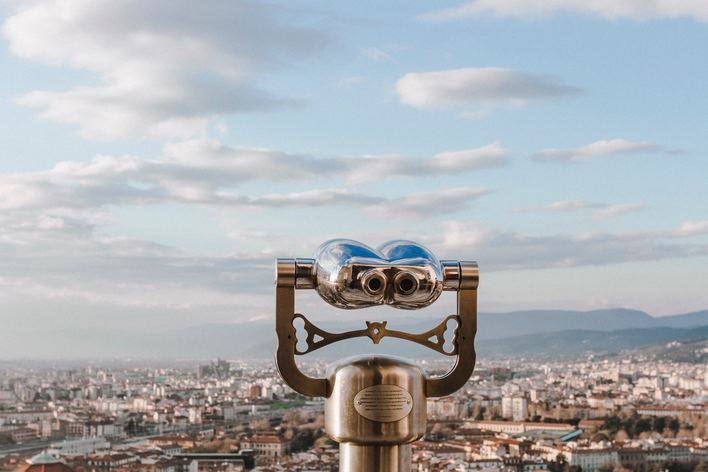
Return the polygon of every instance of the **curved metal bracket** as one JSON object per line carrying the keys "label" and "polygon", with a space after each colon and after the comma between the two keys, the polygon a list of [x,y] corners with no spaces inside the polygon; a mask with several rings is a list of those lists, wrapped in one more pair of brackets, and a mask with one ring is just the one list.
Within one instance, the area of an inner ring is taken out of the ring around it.
{"label": "curved metal bracket", "polygon": [[[387,321],[377,322],[366,321],[367,328],[340,333],[330,333],[316,326],[300,313],[296,313],[292,320],[301,319],[304,323],[304,329],[307,334],[306,341],[307,349],[303,351],[298,349],[296,344],[295,355],[304,355],[326,346],[332,343],[347,339],[359,337],[369,337],[376,345],[385,337],[398,338],[417,343],[448,356],[457,355],[458,347],[455,339],[457,335],[457,327],[460,323],[458,315],[450,315],[435,327],[425,332],[417,334],[387,329]],[[457,326],[453,332],[452,349],[448,351],[444,350],[445,340],[444,334],[447,330],[447,323],[451,320],[455,320]]]}
{"label": "curved metal bracket", "polygon": [[285,382],[298,393],[309,396],[327,397],[329,393],[329,388],[327,379],[309,377],[301,372],[295,361],[296,337],[296,331],[293,325],[295,302],[295,273],[296,267],[294,259],[278,259],[276,265],[276,331],[278,342],[276,354],[276,365]]}
{"label": "curved metal bracket", "polygon": [[475,262],[459,261],[460,284],[457,293],[457,308],[459,325],[457,330],[456,343],[458,350],[456,361],[452,369],[441,377],[426,379],[426,397],[437,397],[450,395],[464,386],[469,379],[474,369],[476,358],[474,344],[477,328],[477,289],[479,281],[479,270]]}

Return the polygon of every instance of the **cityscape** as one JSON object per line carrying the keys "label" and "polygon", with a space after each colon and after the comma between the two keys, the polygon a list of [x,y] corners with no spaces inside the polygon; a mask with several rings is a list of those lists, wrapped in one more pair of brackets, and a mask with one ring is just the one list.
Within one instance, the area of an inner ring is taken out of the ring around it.
{"label": "cityscape", "polygon": [[0,472],[708,472],[708,0],[443,0],[439,2],[287,0],[0,0]]}
{"label": "cityscape", "polygon": [[[157,362],[152,367],[148,361],[75,362],[65,366],[26,361],[0,364],[0,470],[125,471],[175,472],[188,471],[338,471],[338,447],[324,433],[323,402],[297,395],[281,380],[271,360],[253,361],[219,359],[201,362]],[[424,439],[413,443],[413,470],[417,472],[465,471],[708,471],[708,367],[706,363],[656,359],[644,351],[613,356],[598,356],[554,361],[530,358],[482,359],[465,387],[452,396],[427,400],[428,426]],[[322,374],[328,362],[314,361],[302,365],[311,375]],[[424,361],[429,376],[446,370],[439,360]],[[708,345],[700,345],[694,359],[702,359],[708,352]]]}

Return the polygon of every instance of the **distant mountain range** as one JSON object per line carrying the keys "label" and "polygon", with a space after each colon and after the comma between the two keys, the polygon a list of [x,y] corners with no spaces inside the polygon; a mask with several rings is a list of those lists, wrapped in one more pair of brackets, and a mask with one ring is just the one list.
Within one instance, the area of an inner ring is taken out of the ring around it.
{"label": "distant mountain range", "polygon": [[708,310],[670,316],[654,317],[642,311],[618,308],[588,311],[544,310],[516,311],[507,313],[482,313],[479,317],[479,339],[494,339],[540,333],[547,333],[570,330],[611,331],[629,329],[665,327],[678,328],[687,328],[708,325]]}
{"label": "distant mountain range", "polygon": [[[613,352],[672,341],[695,341],[708,338],[708,310],[672,316],[653,317],[642,311],[623,309],[607,309],[590,311],[539,310],[502,313],[481,313],[478,318],[477,348],[480,354],[488,356],[523,355],[575,355],[587,352]],[[36,332],[28,336],[4,335],[0,332],[0,358],[196,358],[271,358],[275,348],[275,334],[272,320],[237,324],[215,324],[201,325],[186,329],[170,329],[157,332],[104,330],[96,329]],[[379,346],[374,346],[367,337],[325,347],[311,356],[331,358],[366,352],[387,352],[416,358],[436,356],[434,352],[413,344],[390,338],[383,339]],[[428,319],[412,319],[391,321],[388,327],[413,332],[422,332],[434,326],[435,321]],[[331,331],[342,331],[357,326],[363,326],[363,322],[330,321],[325,328]]]}
{"label": "distant mountain range", "polygon": [[616,330],[612,331],[584,330],[570,330],[511,337],[494,340],[482,340],[476,345],[480,354],[490,356],[519,355],[538,356],[552,356],[577,355],[589,352],[602,353],[615,353],[676,341],[682,343],[694,342],[708,339],[708,324],[700,327],[690,328],[670,328],[664,327]]}

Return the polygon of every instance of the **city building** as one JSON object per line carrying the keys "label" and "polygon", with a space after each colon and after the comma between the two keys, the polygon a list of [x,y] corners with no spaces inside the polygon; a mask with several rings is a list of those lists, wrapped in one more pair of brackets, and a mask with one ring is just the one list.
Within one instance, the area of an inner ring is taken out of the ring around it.
{"label": "city building", "polygon": [[504,396],[502,399],[502,417],[511,419],[514,421],[522,421],[526,419],[528,408],[528,400],[523,396]]}
{"label": "city building", "polygon": [[242,449],[252,449],[256,455],[262,455],[276,457],[285,455],[289,453],[291,443],[276,435],[256,435],[242,442]]}

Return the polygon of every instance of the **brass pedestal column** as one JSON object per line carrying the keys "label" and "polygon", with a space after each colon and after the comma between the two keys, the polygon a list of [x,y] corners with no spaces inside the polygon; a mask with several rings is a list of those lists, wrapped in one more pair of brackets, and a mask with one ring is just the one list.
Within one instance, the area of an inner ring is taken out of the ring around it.
{"label": "brass pedestal column", "polygon": [[412,464],[411,459],[411,444],[397,445],[361,445],[353,443],[341,443],[339,448],[340,460],[339,472],[346,472],[374,471],[387,472],[410,472]]}
{"label": "brass pedestal column", "polygon": [[423,436],[426,428],[426,417],[425,378],[418,367],[406,360],[385,356],[362,356],[343,360],[329,368],[328,377],[331,392],[325,401],[325,430],[332,439],[340,443],[340,472],[377,471],[410,471],[411,451],[410,443]]}

